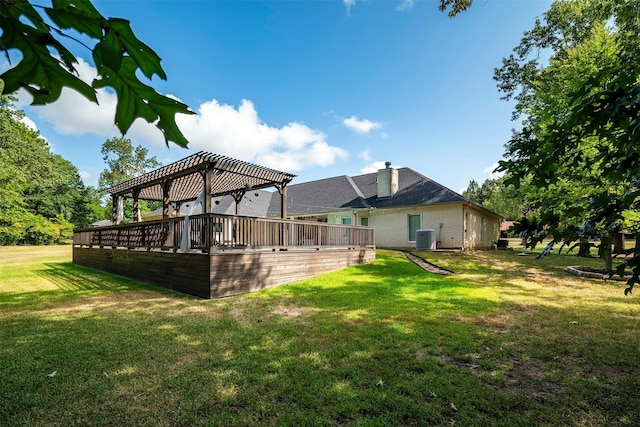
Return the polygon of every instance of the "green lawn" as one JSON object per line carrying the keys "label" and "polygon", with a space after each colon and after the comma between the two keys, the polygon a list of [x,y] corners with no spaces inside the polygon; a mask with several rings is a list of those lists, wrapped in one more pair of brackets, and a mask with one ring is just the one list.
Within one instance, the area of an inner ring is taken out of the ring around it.
{"label": "green lawn", "polygon": [[0,248],[0,425],[170,425],[454,425],[458,426],[521,425],[640,425],[640,301],[636,295],[624,297],[622,283],[575,278],[564,273],[566,265],[599,265],[598,261],[552,254],[540,261],[512,250],[469,253],[417,253],[429,260],[458,273],[449,277],[424,272],[395,251],[378,251],[376,262],[253,294],[209,301],[184,296],[143,283],[75,266],[70,261],[71,248],[64,247]]}

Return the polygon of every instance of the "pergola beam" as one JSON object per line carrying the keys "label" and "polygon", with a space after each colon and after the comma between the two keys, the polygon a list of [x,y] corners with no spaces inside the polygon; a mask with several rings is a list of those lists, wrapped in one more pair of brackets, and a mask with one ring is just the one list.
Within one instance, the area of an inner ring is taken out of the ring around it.
{"label": "pergola beam", "polygon": [[[166,210],[169,202],[182,203],[193,200],[201,193],[204,181],[205,191],[208,195],[203,204],[207,213],[211,211],[211,197],[233,195],[239,191],[246,191],[247,188],[258,189],[274,187],[282,189],[293,179],[295,175],[206,152],[200,152],[186,158],[117,185],[108,190],[112,197],[125,198],[136,198],[144,200],[161,200]],[[166,187],[168,181],[172,182],[170,188]]]}

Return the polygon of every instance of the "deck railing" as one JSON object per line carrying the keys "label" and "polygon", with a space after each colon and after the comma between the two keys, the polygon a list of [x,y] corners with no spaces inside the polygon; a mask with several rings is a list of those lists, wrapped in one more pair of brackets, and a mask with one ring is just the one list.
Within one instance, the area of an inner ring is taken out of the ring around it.
{"label": "deck railing", "polygon": [[[229,249],[247,248],[258,249],[283,249],[337,247],[375,247],[374,228],[331,224],[318,222],[212,214],[191,215],[188,225],[188,248],[205,252]],[[174,250],[180,249],[184,230],[184,217],[153,221],[93,228],[74,231],[73,244],[78,246],[117,247],[133,249],[142,248],[151,249]]]}

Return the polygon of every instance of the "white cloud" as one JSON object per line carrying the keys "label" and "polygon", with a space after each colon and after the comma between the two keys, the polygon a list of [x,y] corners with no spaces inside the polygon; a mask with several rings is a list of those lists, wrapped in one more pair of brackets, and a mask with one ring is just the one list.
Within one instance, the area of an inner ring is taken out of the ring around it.
{"label": "white cloud", "polygon": [[376,172],[381,169],[385,169],[385,162],[383,161],[377,161],[369,164],[362,168],[361,171],[363,174]]}
{"label": "white cloud", "polygon": [[497,167],[500,165],[497,161],[490,166],[485,168],[484,170],[484,174],[490,179],[496,179],[502,177],[504,174],[504,172],[494,172]]}
{"label": "white cloud", "polygon": [[355,5],[356,1],[357,0],[343,0],[343,2],[346,8],[347,15],[351,14],[350,13],[350,9]]}
{"label": "white cloud", "polygon": [[351,116],[351,117],[343,120],[343,124],[348,128],[358,133],[366,134],[374,130],[381,129],[382,123],[378,122],[374,122],[367,119],[359,119],[355,116]]}
{"label": "white cloud", "polygon": [[358,157],[363,161],[366,163],[367,163],[371,161],[371,157],[370,153],[368,149],[364,149],[366,150],[362,150],[358,153]]}
{"label": "white cloud", "polygon": [[397,6],[396,10],[399,11],[411,10],[413,8],[414,4],[414,0],[404,0]]}
{"label": "white cloud", "polygon": [[36,123],[31,119],[27,116],[25,114],[20,120],[20,121],[32,130],[37,131],[38,129]]}
{"label": "white cloud", "polygon": [[[411,10],[415,4],[415,0],[402,0],[398,6],[396,8],[397,11],[402,11]],[[349,16],[351,8],[355,5],[358,0],[343,0],[343,4],[345,5],[347,16]],[[359,0],[362,1],[366,1],[364,0]]]}
{"label": "white cloud", "polygon": [[[189,142],[189,149],[204,150],[260,164],[281,170],[295,171],[314,166],[326,166],[348,157],[348,153],[342,148],[330,145],[326,142],[327,136],[321,131],[312,129],[300,122],[292,122],[281,127],[270,126],[261,120],[253,103],[243,99],[238,107],[220,103],[214,99],[201,104],[194,115],[176,114],[176,122]],[[112,91],[103,89],[97,90],[98,104],[92,103],[74,91],[64,89],[58,101],[53,104],[33,108],[37,115],[53,125],[56,132],[65,135],[93,134],[107,138],[119,135],[117,127],[113,124],[117,99]],[[155,126],[138,118],[126,134],[136,144],[149,145],[164,145],[163,135]],[[96,70],[80,58],[77,67],[82,80],[89,82],[95,78]],[[24,90],[20,98],[23,103],[29,103],[28,95]],[[175,95],[166,95],[176,99]]]}
{"label": "white cloud", "polygon": [[209,151],[249,161],[254,161],[260,164],[282,170],[294,171],[313,166],[327,166],[339,160],[347,159],[347,152],[341,148],[332,146],[325,141],[326,135],[322,132],[312,129],[301,123],[293,122],[279,128],[270,126],[260,119],[253,103],[243,99],[238,108],[213,100],[202,104],[194,116],[178,116],[177,122],[190,142],[190,148]]}
{"label": "white cloud", "polygon": [[[25,125],[30,129],[34,131],[39,132],[39,130],[36,123],[29,117],[25,114],[19,121]],[[55,147],[44,135],[40,134],[39,133],[39,138],[40,138],[46,142],[49,147],[50,151],[55,151]]]}
{"label": "white cloud", "polygon": [[92,176],[91,174],[85,171],[79,171],[79,175],[82,179],[86,181],[87,180],[91,178]]}
{"label": "white cloud", "polygon": [[[120,135],[120,132],[114,123],[115,112],[117,101],[117,96],[110,88],[96,89],[98,104],[91,102],[79,93],[68,88],[64,88],[58,100],[54,103],[41,106],[35,106],[31,107],[40,118],[52,124],[56,132],[62,135],[77,135],[92,134],[108,138]],[[126,135],[135,142],[139,140],[164,144],[164,138],[161,132],[152,124],[142,119],[136,119],[133,123]],[[77,58],[78,62],[75,67],[78,72],[78,77],[89,85],[97,75],[96,69],[81,58]],[[19,105],[27,105],[31,103],[31,96],[24,90],[18,91]],[[177,98],[171,95],[166,95],[172,98]]]}
{"label": "white cloud", "polygon": [[[114,124],[115,107],[117,99],[113,93],[105,89],[97,90],[98,105],[91,102],[75,91],[65,88],[62,92],[60,97],[55,103],[42,106],[32,107],[40,118],[52,124],[56,132],[65,135],[80,135],[89,133],[110,137],[120,134]],[[90,84],[97,74],[95,69],[80,57],[76,66],[80,79]],[[25,105],[31,102],[31,97],[26,91],[22,90],[18,93],[20,103]]]}

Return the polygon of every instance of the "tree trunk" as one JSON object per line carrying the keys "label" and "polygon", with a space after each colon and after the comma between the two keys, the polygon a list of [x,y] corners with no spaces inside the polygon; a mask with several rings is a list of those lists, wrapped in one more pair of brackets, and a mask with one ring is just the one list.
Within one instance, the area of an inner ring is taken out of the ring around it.
{"label": "tree trunk", "polygon": [[611,252],[608,252],[605,256],[605,269],[608,273],[609,272],[613,271],[613,261]]}
{"label": "tree trunk", "polygon": [[580,241],[579,250],[577,256],[580,257],[589,257],[591,256],[590,251],[591,244],[590,243],[587,239],[583,239]]}
{"label": "tree trunk", "polygon": [[618,227],[614,232],[615,241],[614,252],[615,253],[619,254],[623,252],[625,248],[624,239],[624,234],[621,228],[622,227]]}

